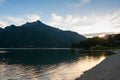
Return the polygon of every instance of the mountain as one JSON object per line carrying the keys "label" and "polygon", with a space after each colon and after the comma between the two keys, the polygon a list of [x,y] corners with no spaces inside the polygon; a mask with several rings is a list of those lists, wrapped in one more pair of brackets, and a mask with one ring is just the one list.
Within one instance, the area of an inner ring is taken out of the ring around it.
{"label": "mountain", "polygon": [[69,31],[64,31],[57,28],[54,28],[45,24],[40,21],[37,21],[35,22],[30,23],[28,21],[26,24],[19,26],[12,25],[10,26],[5,27],[4,29],[0,28],[0,47],[9,48],[16,48],[20,47],[25,48],[23,47],[28,47],[37,48],[35,47],[44,48],[55,48],[60,47],[62,48],[67,47],[71,47],[69,46],[73,43],[79,43],[79,42],[84,40],[87,39],[83,36],[75,32]]}

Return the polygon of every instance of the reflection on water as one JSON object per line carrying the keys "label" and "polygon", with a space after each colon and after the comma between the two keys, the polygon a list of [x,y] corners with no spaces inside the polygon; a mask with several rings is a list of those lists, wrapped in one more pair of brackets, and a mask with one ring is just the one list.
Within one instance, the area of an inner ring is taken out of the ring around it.
{"label": "reflection on water", "polygon": [[72,54],[70,50],[12,50],[10,51],[1,51],[5,53],[0,53],[0,80],[2,79],[3,80],[74,80],[75,78],[80,76],[85,71],[89,69],[102,61],[106,56],[106,52],[91,52],[93,53],[87,52],[73,53]]}

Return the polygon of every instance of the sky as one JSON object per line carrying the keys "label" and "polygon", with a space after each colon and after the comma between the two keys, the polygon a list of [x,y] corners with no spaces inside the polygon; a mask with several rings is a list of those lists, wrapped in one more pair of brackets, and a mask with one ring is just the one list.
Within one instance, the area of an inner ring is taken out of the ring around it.
{"label": "sky", "polygon": [[14,24],[18,26],[26,23],[27,22],[33,22],[37,20],[39,20],[46,24],[50,25],[57,28],[65,30],[69,30],[77,32],[86,36],[105,35],[103,34],[114,33],[119,33],[120,31],[120,0],[0,0],[0,27],[4,28],[9,25]]}

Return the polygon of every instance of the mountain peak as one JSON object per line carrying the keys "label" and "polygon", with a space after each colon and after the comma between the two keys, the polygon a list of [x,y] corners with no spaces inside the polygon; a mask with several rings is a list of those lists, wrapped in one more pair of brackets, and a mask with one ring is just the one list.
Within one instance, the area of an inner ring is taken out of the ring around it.
{"label": "mountain peak", "polygon": [[39,20],[37,20],[36,23],[43,23]]}
{"label": "mountain peak", "polygon": [[45,23],[43,23],[39,20],[38,20],[34,22],[27,22],[21,26],[26,26],[39,25],[43,25]]}
{"label": "mountain peak", "polygon": [[1,30],[2,34],[1,32],[2,35],[0,35],[0,45],[1,43],[0,47],[8,47],[6,48],[13,47],[38,47],[42,48],[44,47],[48,48],[61,47],[59,48],[64,47],[71,47],[69,46],[73,43],[80,43],[78,42],[82,41],[86,39],[84,36],[80,35],[77,33],[70,31],[64,31],[45,24],[38,20],[39,21],[33,22],[28,22],[25,24],[18,27],[14,25],[9,26],[4,29],[6,30]]}
{"label": "mountain peak", "polygon": [[12,29],[18,27],[16,26],[12,24],[12,25],[5,27],[5,29]]}

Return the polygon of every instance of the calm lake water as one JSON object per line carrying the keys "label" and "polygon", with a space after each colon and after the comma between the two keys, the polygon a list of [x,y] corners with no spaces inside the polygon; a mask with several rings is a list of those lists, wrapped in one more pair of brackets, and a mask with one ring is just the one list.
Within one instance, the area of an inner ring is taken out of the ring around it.
{"label": "calm lake water", "polygon": [[73,80],[81,75],[84,71],[88,70],[94,66],[99,63],[104,59],[105,59],[108,54],[110,54],[110,52],[88,52],[76,51],[72,51],[68,49],[64,50],[60,49],[61,50],[46,50],[42,49],[44,50],[14,50],[0,51],[0,80]]}

